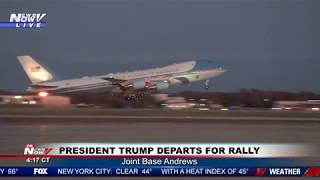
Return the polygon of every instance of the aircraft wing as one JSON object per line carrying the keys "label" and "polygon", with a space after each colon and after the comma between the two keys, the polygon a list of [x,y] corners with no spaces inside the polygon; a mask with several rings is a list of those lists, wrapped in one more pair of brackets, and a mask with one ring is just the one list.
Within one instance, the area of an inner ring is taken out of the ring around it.
{"label": "aircraft wing", "polygon": [[107,77],[102,79],[112,82],[113,85],[120,86],[123,91],[134,88],[137,84],[144,84],[143,90],[144,89],[153,89],[156,87],[157,83],[164,82],[170,82],[170,78],[167,76],[165,77],[142,78],[134,79],[130,79],[128,80],[115,78],[113,77]]}
{"label": "aircraft wing", "polygon": [[105,77],[107,78],[102,78],[102,79],[112,82],[113,85],[120,85],[127,82],[129,80],[118,79],[111,77]]}

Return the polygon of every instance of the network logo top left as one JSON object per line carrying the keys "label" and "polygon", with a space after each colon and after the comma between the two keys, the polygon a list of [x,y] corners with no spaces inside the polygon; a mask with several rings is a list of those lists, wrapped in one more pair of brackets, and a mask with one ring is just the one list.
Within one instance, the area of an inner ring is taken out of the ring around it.
{"label": "network logo top left", "polygon": [[0,22],[0,28],[44,28],[46,27],[46,23],[45,18],[47,14],[45,13],[11,13],[9,20],[9,21],[4,22]]}

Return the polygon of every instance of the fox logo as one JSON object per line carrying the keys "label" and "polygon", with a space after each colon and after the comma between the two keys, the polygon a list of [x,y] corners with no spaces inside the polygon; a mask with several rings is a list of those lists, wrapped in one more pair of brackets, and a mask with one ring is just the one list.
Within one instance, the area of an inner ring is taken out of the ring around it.
{"label": "fox logo", "polygon": [[32,144],[27,144],[25,147],[24,151],[24,155],[48,155],[52,150],[52,148],[38,148],[34,146],[36,145]]}

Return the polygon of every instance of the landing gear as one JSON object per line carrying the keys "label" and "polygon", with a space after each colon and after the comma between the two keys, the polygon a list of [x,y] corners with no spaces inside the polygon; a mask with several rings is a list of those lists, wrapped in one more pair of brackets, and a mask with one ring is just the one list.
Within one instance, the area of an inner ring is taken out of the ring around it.
{"label": "landing gear", "polygon": [[209,88],[209,82],[211,81],[207,80],[204,82],[204,87],[207,91]]}
{"label": "landing gear", "polygon": [[142,101],[146,95],[146,93],[142,91],[138,92],[136,92],[133,94],[134,93],[126,95],[125,97],[127,101],[134,102]]}

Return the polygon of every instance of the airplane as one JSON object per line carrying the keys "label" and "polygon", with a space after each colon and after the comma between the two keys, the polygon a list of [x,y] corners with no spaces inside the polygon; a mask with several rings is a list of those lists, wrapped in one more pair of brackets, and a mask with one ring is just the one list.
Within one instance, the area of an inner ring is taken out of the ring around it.
{"label": "airplane", "polygon": [[49,93],[56,94],[63,94],[67,93],[96,91],[118,90],[122,91],[125,98],[130,101],[142,100],[145,95],[161,91],[173,86],[187,84],[198,81],[204,81],[205,90],[209,88],[209,80],[214,77],[222,74],[227,70],[210,60],[203,59],[184,62],[157,68],[127,72],[111,73],[104,75],[87,77],[87,76],[80,78],[57,81],[53,81],[53,75],[48,71],[29,55],[25,55],[23,56],[16,56],[31,82],[31,84],[26,90],[30,92],[37,93],[41,96],[45,96]]}

